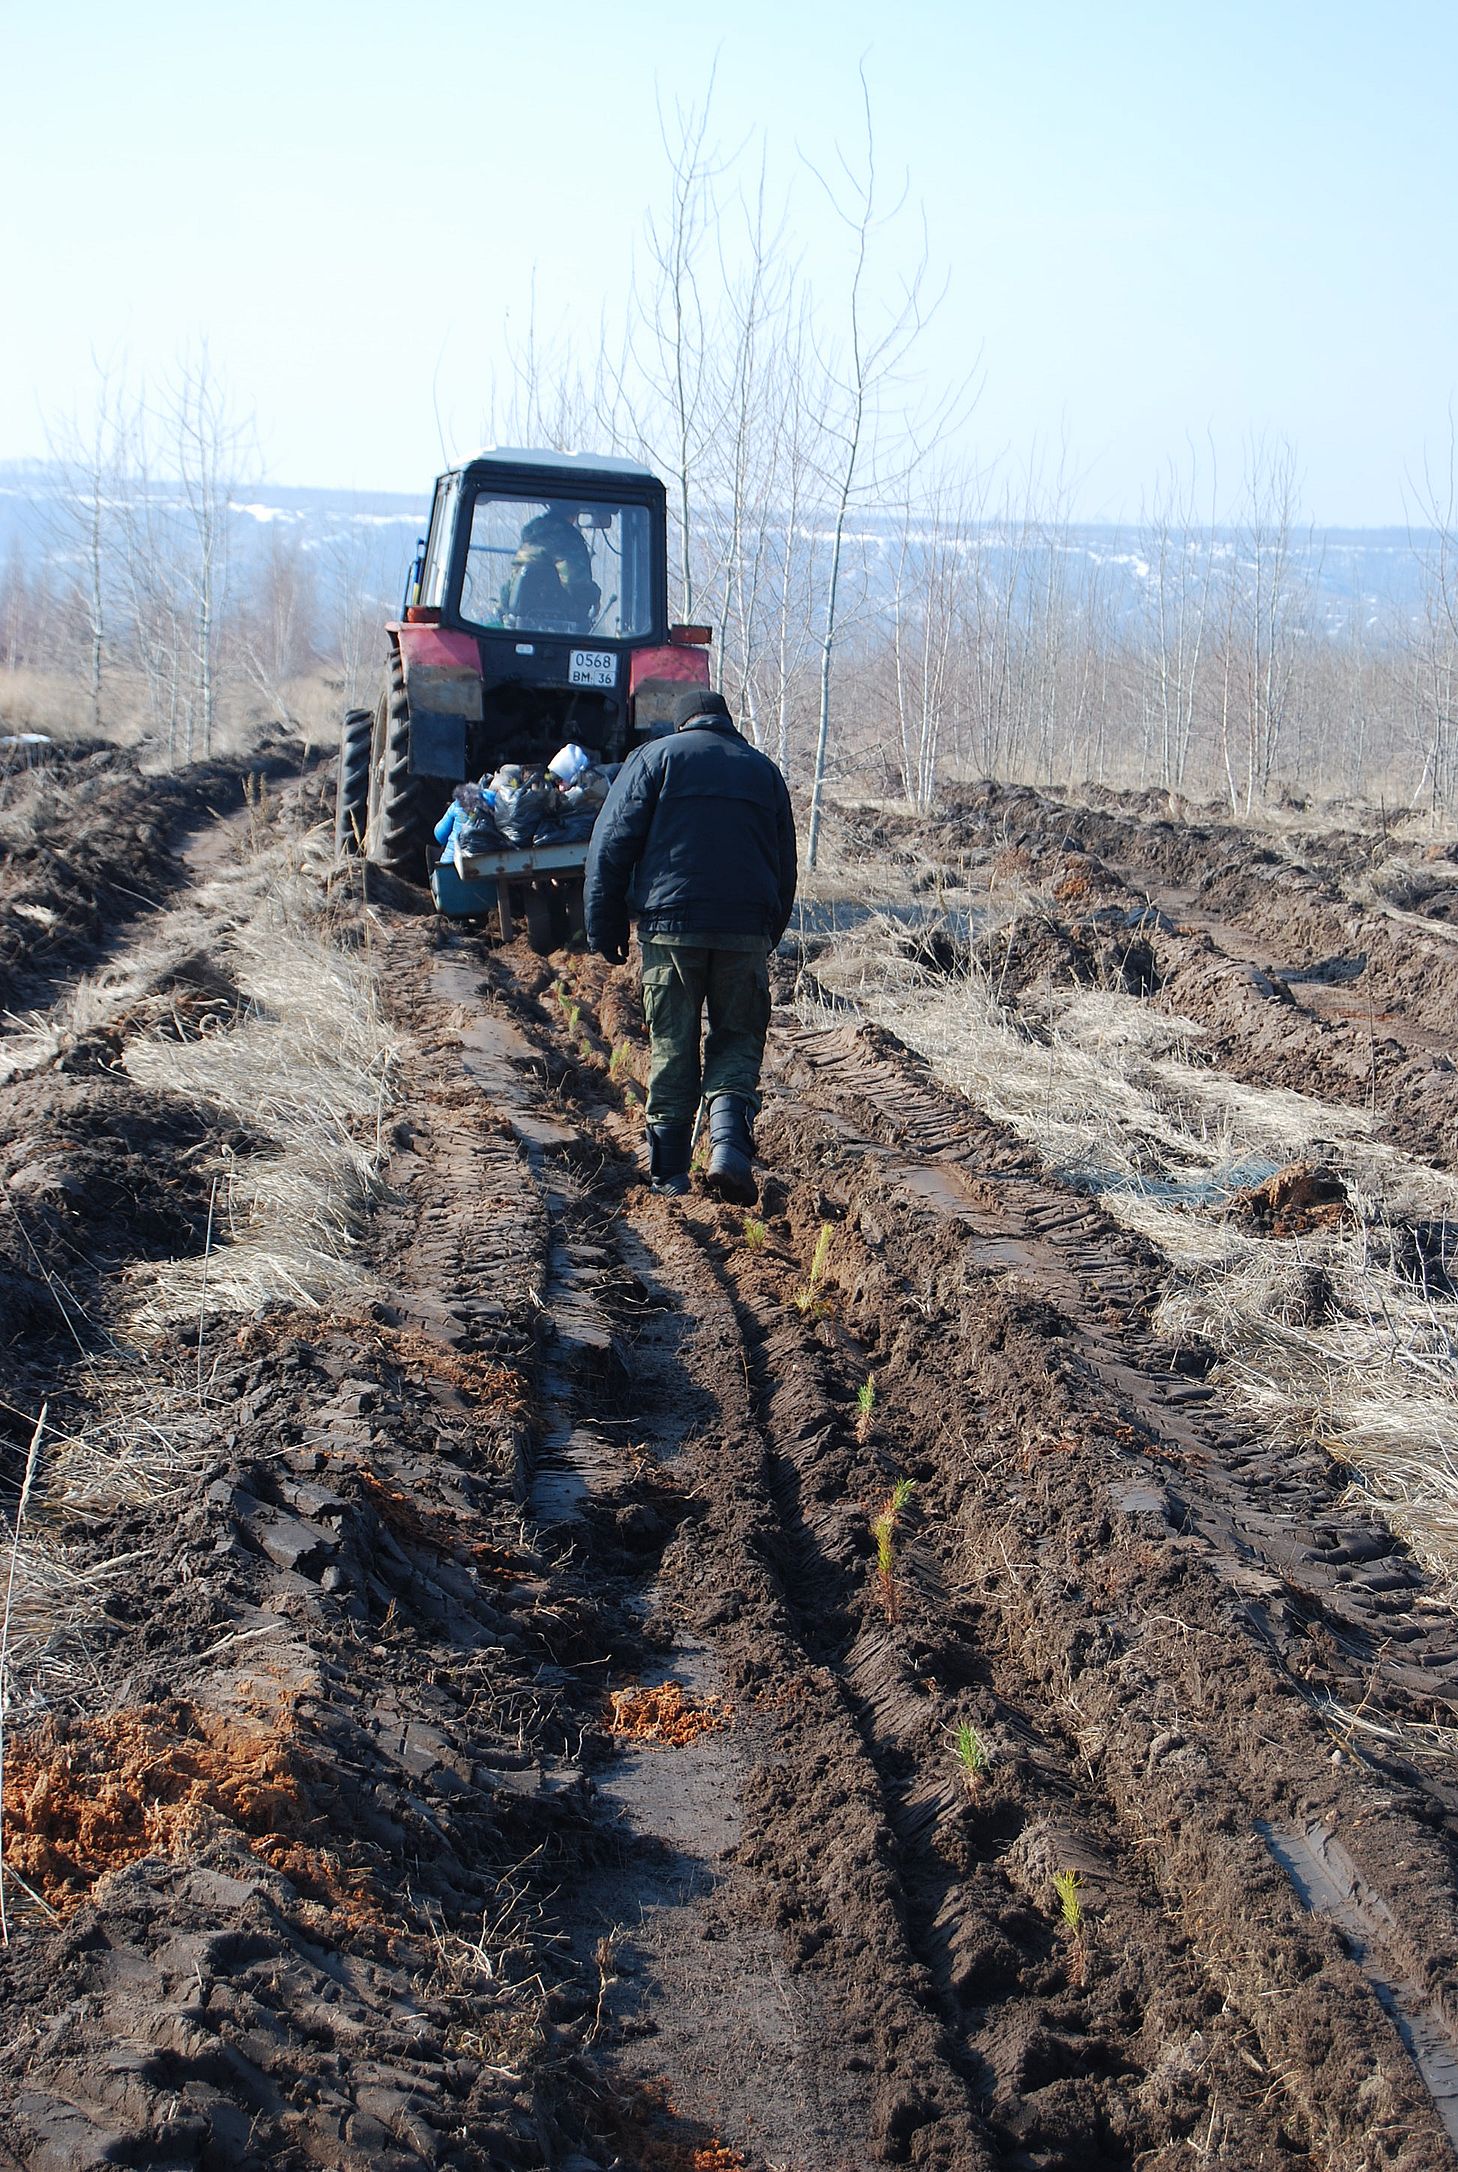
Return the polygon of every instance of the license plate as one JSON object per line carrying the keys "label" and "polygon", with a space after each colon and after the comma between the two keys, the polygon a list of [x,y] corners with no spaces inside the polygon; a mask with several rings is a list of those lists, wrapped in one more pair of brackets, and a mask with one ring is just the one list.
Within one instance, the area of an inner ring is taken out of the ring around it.
{"label": "license plate", "polygon": [[614,652],[571,651],[569,681],[572,686],[611,688],[616,684],[616,657]]}

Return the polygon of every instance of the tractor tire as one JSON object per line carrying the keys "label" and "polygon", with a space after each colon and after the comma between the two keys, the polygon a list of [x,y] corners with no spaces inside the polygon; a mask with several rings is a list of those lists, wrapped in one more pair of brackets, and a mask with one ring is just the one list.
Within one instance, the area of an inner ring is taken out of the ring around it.
{"label": "tractor tire", "polygon": [[335,850],[340,857],[356,854],[363,849],[368,813],[373,716],[369,710],[352,709],[346,712],[341,725],[336,789]]}
{"label": "tractor tire", "polygon": [[553,900],[550,892],[532,883],[524,885],[523,914],[529,946],[539,955],[549,955],[557,946]]}
{"label": "tractor tire", "polygon": [[436,818],[443,812],[454,782],[413,774],[410,764],[410,715],[403,666],[398,653],[391,653],[381,694],[372,719],[366,855],[370,862],[407,881],[423,885],[429,874],[427,855]]}

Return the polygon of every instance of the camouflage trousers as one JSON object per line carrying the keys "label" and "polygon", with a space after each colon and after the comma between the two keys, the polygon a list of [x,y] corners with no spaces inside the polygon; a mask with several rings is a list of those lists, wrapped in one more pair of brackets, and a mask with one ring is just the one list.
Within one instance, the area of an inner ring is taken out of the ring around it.
{"label": "camouflage trousers", "polygon": [[[644,1011],[651,1042],[647,1113],[649,1123],[692,1122],[700,1101],[723,1093],[742,1097],[759,1110],[758,1085],[771,1009],[766,952],[660,943],[645,937],[641,940]],[[707,1033],[700,1048],[701,1018],[707,1012]]]}

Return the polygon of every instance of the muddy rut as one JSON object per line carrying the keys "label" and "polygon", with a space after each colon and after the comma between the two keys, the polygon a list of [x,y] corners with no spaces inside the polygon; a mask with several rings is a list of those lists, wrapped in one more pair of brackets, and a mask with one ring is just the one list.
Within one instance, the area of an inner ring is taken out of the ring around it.
{"label": "muddy rut", "polygon": [[[7,1728],[5,1854],[12,1868],[0,2136],[23,2165],[777,2168],[1429,2168],[1458,2163],[1458,1804],[1444,1764],[1364,1752],[1331,1713],[1358,1705],[1402,1731],[1455,1724],[1458,1637],[1413,1560],[1344,1494],[1321,1451],[1273,1453],[1151,1329],[1164,1263],[875,1029],[775,1017],[756,1215],[651,1196],[638,1175],[643,1027],[630,974],[445,930],[394,892],[336,900],[339,940],[369,943],[401,1055],[358,1302],[208,1319],[204,1386],[195,1323],[130,1356],[103,1332],[115,1279],[157,1255],[207,1249],[206,1115],[129,1081],[123,1028],[108,1061],[28,1070],[5,1137],[50,1123],[51,1179],[11,1195],[13,1286],[27,1297],[0,1339],[13,1487],[40,1400],[76,1429],[104,1391],[188,1404],[186,1485],[85,1521],[42,1488],[32,1510],[80,1592]],[[85,1244],[69,1191],[133,1136],[145,1222],[113,1201],[100,1248]]]}

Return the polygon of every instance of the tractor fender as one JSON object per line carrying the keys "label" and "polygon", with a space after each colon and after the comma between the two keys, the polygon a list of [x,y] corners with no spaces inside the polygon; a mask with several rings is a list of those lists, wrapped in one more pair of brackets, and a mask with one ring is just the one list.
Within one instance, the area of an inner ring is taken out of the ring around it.
{"label": "tractor fender", "polygon": [[386,630],[401,659],[410,719],[410,771],[436,778],[462,780],[466,775],[467,726],[483,721],[482,671],[479,646],[471,635],[430,624],[392,623]]}
{"label": "tractor fender", "polygon": [[703,647],[669,645],[639,649],[631,653],[629,685],[629,730],[640,738],[656,736],[669,729],[672,703],[684,685],[710,686],[709,656]]}

